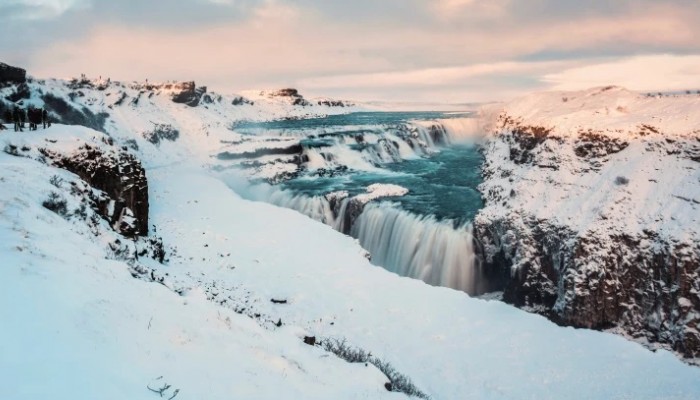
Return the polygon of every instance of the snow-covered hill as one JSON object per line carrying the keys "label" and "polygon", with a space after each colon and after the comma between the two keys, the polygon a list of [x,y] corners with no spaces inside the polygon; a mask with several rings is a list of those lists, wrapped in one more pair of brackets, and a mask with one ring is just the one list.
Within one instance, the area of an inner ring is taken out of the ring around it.
{"label": "snow-covered hill", "polygon": [[[267,143],[230,130],[232,121],[348,111],[348,107],[293,105],[295,96],[248,98],[256,104],[233,105],[236,96],[216,96],[189,86],[144,86],[88,82],[35,81],[28,84],[28,98],[16,100],[46,107],[48,94],[68,105],[54,117],[79,119],[84,125],[103,121],[98,130],[62,124],[34,132],[0,132],[0,269],[4,286],[0,300],[0,398],[19,399],[51,398],[156,399],[162,387],[164,398],[284,398],[406,398],[406,392],[436,399],[573,398],[695,399],[700,395],[700,372],[664,350],[652,352],[617,335],[560,327],[547,320],[498,302],[470,298],[465,293],[399,277],[369,263],[364,250],[352,239],[294,211],[242,199],[221,179],[212,157],[223,150],[243,152],[267,147]],[[129,204],[140,204],[140,194],[117,214],[114,208],[137,180],[143,167],[148,187],[148,236],[129,228],[142,221]],[[99,188],[95,174],[84,174],[98,157],[113,160],[107,172],[119,172],[127,184]],[[21,88],[14,84],[0,90],[1,97],[11,96]]]}
{"label": "snow-covered hill", "polygon": [[509,302],[541,312],[560,322],[582,327],[611,328],[643,341],[661,342],[692,358],[700,356],[700,138],[700,97],[696,95],[654,97],[631,92],[615,86],[578,92],[553,92],[537,94],[482,110],[483,119],[492,131],[485,144],[484,182],[481,188],[487,206],[478,214],[475,224],[489,268],[503,269],[507,280],[504,297]]}

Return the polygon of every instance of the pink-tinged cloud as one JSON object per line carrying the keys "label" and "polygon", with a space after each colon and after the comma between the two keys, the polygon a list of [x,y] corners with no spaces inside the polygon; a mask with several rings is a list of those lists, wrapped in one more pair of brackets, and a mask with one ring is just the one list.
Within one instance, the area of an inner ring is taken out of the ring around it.
{"label": "pink-tinged cloud", "polygon": [[643,91],[660,91],[677,90],[700,89],[700,55],[645,55],[567,69],[560,72],[548,74],[543,77],[544,81],[553,85],[552,89],[561,90],[575,90],[611,84],[623,86],[629,89]]}
{"label": "pink-tinged cloud", "polygon": [[[50,22],[64,29],[57,39],[47,33],[31,51],[19,46],[0,47],[0,52],[18,59],[34,76],[74,76],[84,73],[124,80],[194,79],[219,91],[278,86],[297,86],[314,95],[339,96],[358,99],[398,99],[466,101],[491,100],[525,92],[589,81],[624,85],[631,77],[613,70],[629,68],[629,55],[680,54],[700,54],[699,6],[688,7],[685,0],[662,2],[639,0],[636,7],[629,3],[590,3],[587,8],[572,0],[539,0],[526,7],[523,2],[511,0],[358,1],[353,3],[335,1],[295,0],[172,0],[189,6],[188,10],[211,7],[233,13],[228,19],[202,12],[201,21],[178,14],[177,8],[155,7],[167,3],[162,0],[146,3],[127,0],[157,19],[123,18],[100,14],[105,8],[128,16],[129,8],[101,0],[12,0],[23,4],[55,2],[61,15]],[[695,86],[694,74],[676,71],[668,81],[669,88]],[[80,17],[77,33],[59,23]],[[635,60],[636,69],[659,56]],[[33,31],[15,35],[21,42]],[[82,6],[65,9],[66,3]],[[594,69],[601,78],[591,79]],[[656,78],[654,87],[665,83]],[[604,68],[593,64],[611,64]]]}

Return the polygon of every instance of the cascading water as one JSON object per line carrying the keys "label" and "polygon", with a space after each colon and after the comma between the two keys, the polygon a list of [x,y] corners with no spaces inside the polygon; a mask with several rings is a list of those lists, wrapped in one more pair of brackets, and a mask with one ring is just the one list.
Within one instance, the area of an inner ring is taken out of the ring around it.
{"label": "cascading water", "polygon": [[[395,120],[386,112],[375,115],[342,116],[339,123],[327,120],[308,120],[275,122],[261,128],[268,136],[301,138],[299,144],[301,148],[299,171],[295,177],[275,186],[259,185],[241,193],[248,198],[290,208],[352,236],[371,254],[373,263],[403,276],[419,279],[433,285],[445,286],[479,295],[483,284],[474,245],[470,222],[481,205],[481,198],[476,188],[479,182],[481,158],[474,146],[451,146],[454,142],[462,140],[477,128],[472,118],[455,118],[436,112],[430,121],[403,118]],[[382,186],[399,186],[407,189],[408,193],[394,191],[366,193],[367,187]],[[318,174],[330,170],[340,172]],[[369,124],[375,120],[382,124]]]}
{"label": "cascading water", "polygon": [[420,279],[431,285],[450,287],[472,293],[479,293],[479,285],[478,267],[474,249],[474,241],[470,225],[463,225],[455,229],[451,223],[438,221],[432,216],[417,216],[385,203],[368,205],[359,216],[352,227],[352,236],[358,238],[362,247],[369,251],[372,257],[372,262],[400,275]]}

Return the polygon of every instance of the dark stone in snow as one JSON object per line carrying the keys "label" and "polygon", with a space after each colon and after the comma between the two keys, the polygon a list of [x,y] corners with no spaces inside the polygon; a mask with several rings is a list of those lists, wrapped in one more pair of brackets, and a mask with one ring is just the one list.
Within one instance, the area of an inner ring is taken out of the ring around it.
{"label": "dark stone in snow", "polygon": [[189,82],[181,82],[174,85],[173,88],[179,92],[175,92],[172,97],[172,101],[176,103],[186,104],[191,107],[196,107],[199,103],[201,98],[206,92],[206,87],[196,87],[194,80]]}
{"label": "dark stone in snow", "polygon": [[304,339],[304,343],[311,346],[314,346],[316,342],[316,337],[314,336],[305,336]]}

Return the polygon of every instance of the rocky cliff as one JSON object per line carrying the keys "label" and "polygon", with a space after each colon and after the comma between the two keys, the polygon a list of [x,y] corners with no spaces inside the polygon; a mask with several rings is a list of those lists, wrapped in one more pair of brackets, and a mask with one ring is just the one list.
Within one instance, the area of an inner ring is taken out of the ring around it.
{"label": "rocky cliff", "polygon": [[485,157],[483,192],[487,207],[475,219],[475,230],[487,268],[503,279],[503,300],[544,315],[559,323],[578,327],[613,330],[653,346],[670,347],[692,360],[700,356],[700,167],[698,160],[700,152],[700,98],[689,96],[651,98],[616,88],[602,88],[584,92],[547,94],[527,97],[505,105],[493,115],[492,132],[483,149]]}
{"label": "rocky cliff", "polygon": [[144,236],[148,234],[149,227],[148,218],[149,207],[148,194],[148,185],[144,169],[139,160],[129,153],[121,151],[111,152],[105,152],[100,148],[86,143],[75,152],[68,154],[61,154],[48,149],[42,149],[41,153],[52,160],[55,166],[65,169],[76,174],[91,186],[102,191],[108,195],[108,201],[102,202],[99,206],[100,214],[109,220],[114,230],[126,236]]}
{"label": "rocky cliff", "polygon": [[11,66],[0,62],[0,84],[9,83],[13,83],[18,84],[26,82],[26,71],[21,68]]}
{"label": "rocky cliff", "polygon": [[[149,208],[148,183],[144,167],[138,159],[124,148],[115,146],[110,137],[86,128],[60,126],[59,128],[42,131],[41,135],[37,134],[8,134],[3,138],[4,152],[15,156],[35,159],[47,164],[72,172],[92,189],[81,191],[87,203],[97,214],[107,221],[114,231],[126,237],[146,236],[149,232]],[[59,182],[54,182],[56,187],[61,186]]]}

